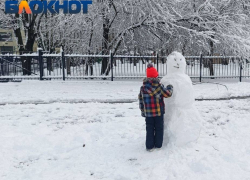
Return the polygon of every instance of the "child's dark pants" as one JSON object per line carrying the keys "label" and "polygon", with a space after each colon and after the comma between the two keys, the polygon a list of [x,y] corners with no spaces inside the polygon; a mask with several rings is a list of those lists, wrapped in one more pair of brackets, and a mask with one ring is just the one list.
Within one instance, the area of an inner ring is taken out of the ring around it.
{"label": "child's dark pants", "polygon": [[163,132],[164,126],[163,115],[155,117],[146,117],[146,147],[147,149],[151,149],[155,147],[157,148],[161,148],[162,147],[163,139]]}

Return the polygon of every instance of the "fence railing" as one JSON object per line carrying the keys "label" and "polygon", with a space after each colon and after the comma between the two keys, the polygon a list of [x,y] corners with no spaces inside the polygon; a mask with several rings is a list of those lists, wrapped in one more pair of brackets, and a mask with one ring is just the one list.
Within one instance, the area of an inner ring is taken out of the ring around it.
{"label": "fence railing", "polygon": [[[109,79],[112,81],[116,78],[141,78],[145,77],[147,64],[152,62],[159,72],[159,77],[164,77],[167,73],[167,58],[158,56],[141,56],[119,55],[114,55],[111,53],[108,55],[91,55],[69,54],[65,54],[62,52],[59,54],[48,54],[40,50],[36,53],[23,53],[22,55],[12,54],[4,54],[0,55],[0,78],[2,79],[6,78],[21,79],[38,79],[42,80],[49,79]],[[230,56],[200,56],[186,56],[187,67],[186,68],[186,73],[192,78],[198,78],[200,81],[205,78],[239,78],[240,82],[244,78],[250,78],[250,61],[240,57]]]}

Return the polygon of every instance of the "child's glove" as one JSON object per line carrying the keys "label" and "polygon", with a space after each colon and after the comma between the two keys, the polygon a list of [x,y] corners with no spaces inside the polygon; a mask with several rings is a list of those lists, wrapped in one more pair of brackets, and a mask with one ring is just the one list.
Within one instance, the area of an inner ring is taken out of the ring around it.
{"label": "child's glove", "polygon": [[173,91],[173,86],[172,85],[168,85],[167,88],[167,90],[172,91]]}

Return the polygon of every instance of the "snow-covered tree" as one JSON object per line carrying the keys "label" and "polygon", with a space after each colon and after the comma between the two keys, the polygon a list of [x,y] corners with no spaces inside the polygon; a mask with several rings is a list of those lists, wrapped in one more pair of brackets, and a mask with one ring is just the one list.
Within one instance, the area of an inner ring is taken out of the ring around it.
{"label": "snow-covered tree", "polygon": [[[249,57],[250,43],[250,2],[247,0],[223,0],[219,1],[213,0],[158,0],[154,1],[150,0],[93,0],[93,4],[89,6],[89,10],[88,14],[64,14],[61,12],[58,14],[41,14],[37,15],[17,14],[10,15],[4,13],[4,0],[0,0],[0,21],[4,22],[8,27],[14,30],[19,46],[19,51],[31,51],[35,39],[43,49],[52,52],[55,47],[63,46],[66,53],[97,54],[107,55],[111,50],[114,54],[121,53],[138,53],[145,54],[154,51],[161,52],[162,55],[167,55],[174,50],[178,50],[187,55],[198,55],[201,53],[208,55],[218,54],[229,55],[235,55]],[[102,62],[102,74],[109,74],[109,63],[108,58],[104,58]],[[21,29],[25,30],[25,42],[21,37]]]}
{"label": "snow-covered tree", "polygon": [[[1,0],[0,3],[0,20],[4,25],[5,27],[13,30],[16,37],[20,53],[27,52],[32,52],[33,50],[33,46],[37,37],[37,33],[40,27],[40,23],[42,18],[45,14],[28,14],[24,13],[20,14],[16,13],[17,14],[6,14],[5,11],[5,0]],[[29,58],[22,58],[23,72],[24,75],[31,75],[31,59]],[[22,31],[24,31],[24,34],[22,34]],[[23,40],[23,36],[25,37]]]}

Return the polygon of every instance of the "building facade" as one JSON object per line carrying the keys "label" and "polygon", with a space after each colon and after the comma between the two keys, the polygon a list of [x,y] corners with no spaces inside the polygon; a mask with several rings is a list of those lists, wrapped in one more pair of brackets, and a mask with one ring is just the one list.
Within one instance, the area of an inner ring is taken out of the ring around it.
{"label": "building facade", "polygon": [[[17,43],[17,39],[16,38],[13,30],[6,27],[0,22],[0,54],[9,53],[19,53],[19,47]],[[37,51],[37,43],[35,42],[33,47],[33,51]],[[25,37],[23,29],[21,32],[22,34],[23,42],[25,42]]]}

